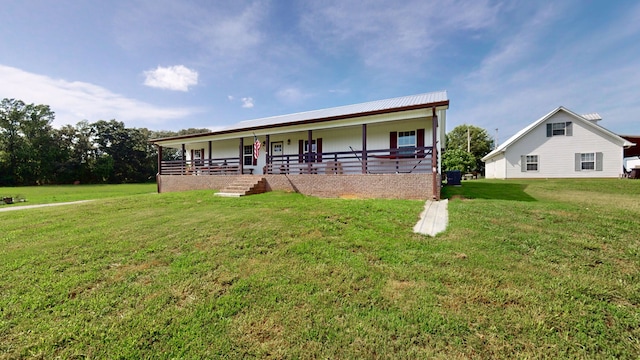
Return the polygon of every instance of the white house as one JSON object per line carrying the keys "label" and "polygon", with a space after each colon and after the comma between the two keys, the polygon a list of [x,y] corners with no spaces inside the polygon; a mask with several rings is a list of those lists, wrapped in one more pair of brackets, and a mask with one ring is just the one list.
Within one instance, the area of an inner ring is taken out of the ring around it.
{"label": "white house", "polygon": [[[319,196],[345,196],[424,199],[439,198],[441,166],[439,156],[445,145],[446,117],[449,102],[446,91],[428,93],[245,121],[214,132],[152,140],[158,147],[158,187],[160,192],[193,189],[222,189],[229,186],[240,175],[252,175],[256,181],[263,181],[267,190],[289,190]],[[169,160],[162,157],[165,148],[178,149],[182,155],[180,159]]]}
{"label": "white house", "polygon": [[635,145],[599,125],[601,118],[598,114],[579,115],[563,107],[559,107],[524,128],[484,157],[486,178],[495,179],[534,178],[595,178],[618,177],[623,173],[623,149]]}

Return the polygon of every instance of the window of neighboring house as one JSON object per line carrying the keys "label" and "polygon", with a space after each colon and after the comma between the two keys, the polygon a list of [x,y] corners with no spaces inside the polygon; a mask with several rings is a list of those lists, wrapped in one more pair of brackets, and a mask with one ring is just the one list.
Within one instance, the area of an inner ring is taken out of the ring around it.
{"label": "window of neighboring house", "polygon": [[527,155],[525,160],[526,162],[526,171],[538,171],[538,156],[536,155]]}
{"label": "window of neighboring house", "polygon": [[[416,147],[416,131],[405,131],[403,132],[398,132],[398,141],[397,143],[398,149],[407,148],[412,148]],[[414,155],[414,149],[410,150],[400,150],[399,153],[403,155]]]}
{"label": "window of neighboring house", "polygon": [[595,170],[595,153],[581,153],[580,156],[580,169],[583,170]]}
{"label": "window of neighboring house", "polygon": [[566,123],[553,123],[552,126],[552,134],[553,136],[557,136],[559,135],[564,136],[565,134]]}
{"label": "window of neighboring house", "polygon": [[201,150],[199,149],[195,150],[194,151],[194,160],[198,160],[202,159],[202,157]]}
{"label": "window of neighboring house", "polygon": [[572,122],[561,122],[557,123],[547,123],[547,137],[558,136],[572,136]]}
{"label": "window of neighboring house", "polygon": [[245,145],[243,148],[243,164],[249,166],[253,165],[253,145]]}

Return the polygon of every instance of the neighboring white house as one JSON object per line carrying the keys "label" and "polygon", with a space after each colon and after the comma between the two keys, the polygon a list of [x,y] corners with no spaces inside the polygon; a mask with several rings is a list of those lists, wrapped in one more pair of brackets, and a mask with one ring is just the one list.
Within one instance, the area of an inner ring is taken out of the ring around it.
{"label": "neighboring white house", "polygon": [[594,178],[619,177],[623,172],[623,149],[635,145],[599,125],[601,118],[598,114],[579,115],[563,107],[558,107],[552,111],[521,130],[482,159],[485,163],[485,177],[492,179],[531,178]]}

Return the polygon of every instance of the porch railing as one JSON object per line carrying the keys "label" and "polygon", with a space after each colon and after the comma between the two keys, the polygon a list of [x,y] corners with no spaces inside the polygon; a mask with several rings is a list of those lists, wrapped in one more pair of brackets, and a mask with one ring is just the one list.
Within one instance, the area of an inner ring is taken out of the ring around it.
{"label": "porch railing", "polygon": [[266,173],[271,174],[364,174],[407,173],[431,173],[432,166],[431,162],[432,152],[432,147],[413,147],[409,148],[369,150],[365,152],[359,150],[340,152],[331,152],[270,156],[270,160],[266,167]]}
{"label": "porch railing", "polygon": [[[396,149],[380,149],[363,151],[359,150],[348,151],[281,155],[270,155],[267,164],[264,169],[266,174],[374,174],[397,173],[432,173],[432,147],[409,147]],[[236,175],[240,173],[240,160],[237,156],[233,158],[219,158],[207,159],[162,161],[160,171],[161,175]]]}
{"label": "porch railing", "polygon": [[181,160],[161,161],[161,165],[160,174],[165,175],[236,175],[240,173],[239,158],[235,157],[236,158],[219,158],[207,159]]}

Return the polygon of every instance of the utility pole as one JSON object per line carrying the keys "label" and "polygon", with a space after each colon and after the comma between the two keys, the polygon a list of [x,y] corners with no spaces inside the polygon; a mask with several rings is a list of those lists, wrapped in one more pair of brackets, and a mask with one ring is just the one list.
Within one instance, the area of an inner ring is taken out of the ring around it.
{"label": "utility pole", "polygon": [[470,129],[471,128],[467,127],[467,150],[470,154],[470,146],[471,142],[470,133]]}
{"label": "utility pole", "polygon": [[498,128],[496,128],[495,131],[496,131],[495,140],[495,145],[494,149],[498,147]]}

